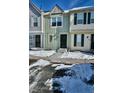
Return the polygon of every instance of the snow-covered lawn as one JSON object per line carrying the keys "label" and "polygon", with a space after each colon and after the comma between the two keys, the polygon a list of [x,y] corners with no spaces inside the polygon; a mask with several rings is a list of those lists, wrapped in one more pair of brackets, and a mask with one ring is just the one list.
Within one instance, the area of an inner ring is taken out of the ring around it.
{"label": "snow-covered lawn", "polygon": [[[35,93],[44,93],[46,92],[42,92],[42,83],[44,86],[44,88],[50,90],[55,92],[53,93],[93,93],[94,87],[94,80],[93,76],[94,76],[93,64],[75,64],[71,65],[57,64],[50,64],[50,62],[45,60],[40,59],[35,63],[29,66],[30,71],[29,75],[30,79],[30,93],[34,93],[35,90]],[[45,67],[46,65],[46,67],[45,69],[42,67]],[[47,67],[48,65],[50,66],[48,67]],[[51,76],[49,75],[50,73],[51,75]]]}
{"label": "snow-covered lawn", "polygon": [[85,53],[79,52],[66,52],[62,54],[61,58],[66,58],[79,59],[89,59],[87,60],[91,59],[94,59],[94,57],[95,56],[91,55]]}
{"label": "snow-covered lawn", "polygon": [[[56,69],[56,70],[60,70],[64,71],[64,70],[61,69],[65,69],[64,75],[65,74],[64,76],[59,76],[58,78],[58,76],[51,79],[48,79],[45,83],[48,87],[49,85],[49,89],[52,90],[52,89],[56,90],[63,91],[62,93],[93,93],[94,87],[93,87],[94,85],[92,79],[93,81],[93,72],[94,74],[92,67],[91,69],[91,64],[85,64],[71,65],[69,66],[61,64],[62,65],[57,66]],[[59,72],[58,74],[60,75]],[[57,86],[52,86],[55,85]]]}
{"label": "snow-covered lawn", "polygon": [[55,70],[57,70],[65,68],[69,68],[75,65],[76,64],[70,65],[58,64],[53,64],[52,67],[56,67]]}
{"label": "snow-covered lawn", "polygon": [[43,57],[48,57],[54,54],[55,53],[57,52],[54,50],[41,50],[39,51],[29,51],[29,54],[34,56]]}
{"label": "snow-covered lawn", "polygon": [[29,66],[29,69],[36,66],[42,66],[42,67],[46,66],[50,64],[50,62],[45,60],[39,59],[41,60],[39,60],[33,64]]}

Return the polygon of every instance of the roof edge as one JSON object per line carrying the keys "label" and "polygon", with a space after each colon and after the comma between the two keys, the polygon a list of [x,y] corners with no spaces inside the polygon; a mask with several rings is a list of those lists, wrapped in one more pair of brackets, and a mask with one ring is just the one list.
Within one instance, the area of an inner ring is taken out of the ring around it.
{"label": "roof edge", "polygon": [[34,3],[30,0],[29,3],[37,12],[41,14],[42,11],[43,13],[43,10],[38,8]]}

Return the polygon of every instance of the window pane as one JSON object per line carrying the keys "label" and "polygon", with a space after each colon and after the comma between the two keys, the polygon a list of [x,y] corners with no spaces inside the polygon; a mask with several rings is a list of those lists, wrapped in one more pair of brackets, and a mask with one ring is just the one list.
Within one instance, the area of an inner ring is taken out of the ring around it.
{"label": "window pane", "polygon": [[62,21],[62,17],[57,17],[57,21],[60,22]]}
{"label": "window pane", "polygon": [[78,25],[79,24],[82,24],[83,22],[83,20],[77,20]]}
{"label": "window pane", "polygon": [[38,23],[36,22],[34,22],[34,27],[37,27],[38,25]]}
{"label": "window pane", "polygon": [[52,26],[56,26],[56,17],[53,17],[52,20]]}
{"label": "window pane", "polygon": [[94,12],[91,12],[91,18],[94,18]]}
{"label": "window pane", "polygon": [[94,23],[94,12],[91,12],[91,23]]}
{"label": "window pane", "polygon": [[77,35],[77,46],[81,46],[81,35],[79,35],[81,34]]}
{"label": "window pane", "polygon": [[77,19],[83,19],[83,13],[78,13],[77,15]]}
{"label": "window pane", "polygon": [[34,24],[34,27],[37,27],[38,25],[38,18],[36,17],[35,16],[33,20],[34,20],[33,26]]}
{"label": "window pane", "polygon": [[37,17],[34,17],[34,22],[38,22],[38,21]]}
{"label": "window pane", "polygon": [[77,42],[81,42],[81,35],[79,35],[81,34],[77,35]]}
{"label": "window pane", "polygon": [[57,22],[57,26],[62,26],[62,22]]}
{"label": "window pane", "polygon": [[77,23],[79,24],[83,24],[83,13],[78,13],[77,16]]}
{"label": "window pane", "polygon": [[62,26],[62,17],[57,17],[57,26]]}

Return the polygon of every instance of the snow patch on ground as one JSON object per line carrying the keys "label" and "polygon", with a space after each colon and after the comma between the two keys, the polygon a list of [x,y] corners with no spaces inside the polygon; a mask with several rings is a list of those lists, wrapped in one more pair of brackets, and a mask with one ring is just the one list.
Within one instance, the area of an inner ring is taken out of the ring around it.
{"label": "snow patch on ground", "polygon": [[49,79],[44,83],[48,88],[49,86],[49,90],[52,90],[53,87],[52,86],[53,82],[52,84],[53,80],[52,82],[53,79]]}
{"label": "snow patch on ground", "polygon": [[42,67],[46,66],[50,64],[50,62],[45,60],[39,59],[41,60],[39,60],[33,64],[28,67],[31,68],[37,66],[42,66]]}
{"label": "snow patch on ground", "polygon": [[55,67],[56,67],[60,65],[61,64],[53,64],[50,66]]}
{"label": "snow patch on ground", "polygon": [[34,56],[43,57],[48,57],[54,54],[55,52],[56,54],[55,50],[42,50],[38,51],[29,51],[29,54]]}
{"label": "snow patch on ground", "polygon": [[[70,65],[69,70],[65,73],[67,73],[67,76],[64,76],[57,78],[54,77],[54,78],[47,80],[45,84],[50,87],[50,91],[51,89],[57,89],[57,88],[54,87],[53,84],[54,82],[58,82],[58,85],[60,85],[58,89],[59,89],[60,90],[64,92],[62,93],[93,93],[94,87],[94,85],[86,84],[88,83],[84,82],[90,80],[94,72],[93,71],[91,68],[91,64],[74,64],[76,65],[71,66],[73,65]],[[59,66],[59,68],[57,67],[58,68],[56,69],[63,69],[63,66],[65,70],[66,65],[63,65]],[[68,74],[69,74],[71,73],[73,74],[69,76]],[[72,73],[73,72],[75,73]]]}
{"label": "snow patch on ground", "polygon": [[86,59],[91,60],[89,59],[94,59],[94,56],[92,55],[87,54],[80,52],[66,52],[62,54],[61,58],[66,58],[79,59]]}
{"label": "snow patch on ground", "polygon": [[67,68],[69,68],[73,66],[75,64],[71,65],[68,65],[60,64],[54,69],[57,70]]}

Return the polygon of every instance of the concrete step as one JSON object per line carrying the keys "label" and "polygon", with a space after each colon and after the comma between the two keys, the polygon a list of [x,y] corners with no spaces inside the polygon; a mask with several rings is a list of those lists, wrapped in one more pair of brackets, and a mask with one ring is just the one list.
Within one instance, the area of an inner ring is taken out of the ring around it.
{"label": "concrete step", "polygon": [[67,49],[65,48],[60,48],[60,50],[59,48],[57,52],[62,53],[67,52]]}

